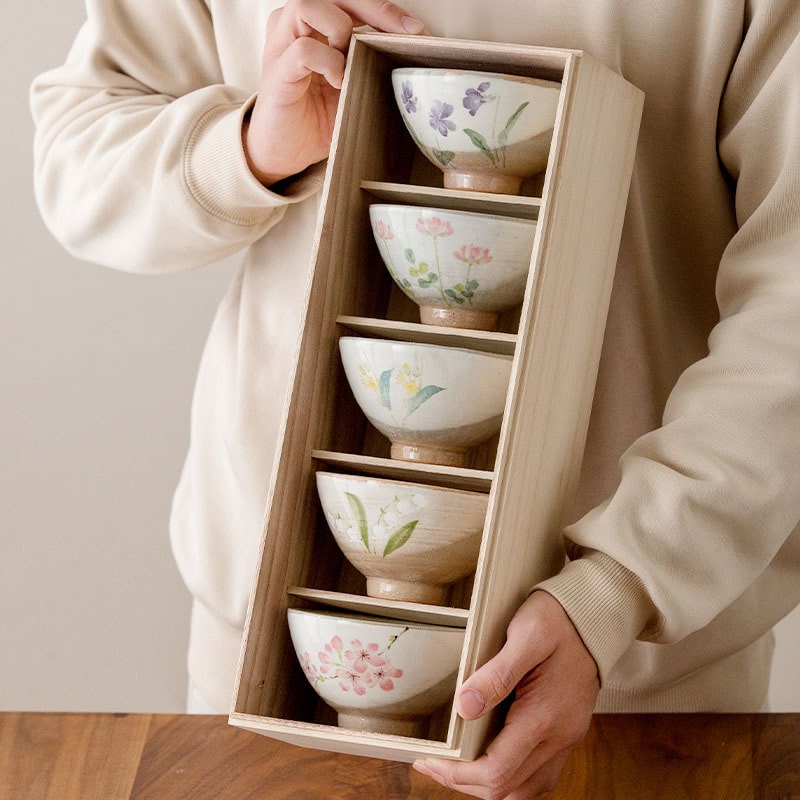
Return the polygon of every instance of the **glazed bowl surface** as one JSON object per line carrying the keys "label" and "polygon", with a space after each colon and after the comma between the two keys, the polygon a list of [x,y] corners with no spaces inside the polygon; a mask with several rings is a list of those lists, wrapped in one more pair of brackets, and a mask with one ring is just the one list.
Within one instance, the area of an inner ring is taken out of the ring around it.
{"label": "glazed bowl surface", "polygon": [[317,488],[326,521],[338,545],[351,564],[367,578],[367,594],[372,597],[411,602],[443,604],[451,584],[475,572],[489,497],[481,493],[367,476],[349,475],[320,471],[316,475]]}
{"label": "glazed bowl surface", "polygon": [[372,204],[369,211],[373,235],[384,264],[395,282],[406,295],[419,306],[421,323],[484,330],[494,330],[500,312],[520,304],[524,298],[536,228],[536,221],[465,211],[394,204]]}
{"label": "glazed bowl surface", "polygon": [[392,83],[394,96],[405,126],[424,155],[443,172],[445,188],[517,194],[524,178],[538,174],[546,167],[560,97],[561,83],[535,78],[469,70],[407,67],[392,70]]}
{"label": "glazed bowl surface", "polygon": [[418,737],[424,731],[426,718],[443,705],[452,701],[464,637],[464,629],[322,611],[288,609],[288,624],[294,648],[306,678],[320,697],[338,712],[338,725],[354,730]]}
{"label": "glazed bowl surface", "polygon": [[357,403],[367,418],[391,443],[391,458],[462,467],[467,465],[469,451],[498,432],[502,423],[512,364],[510,356],[439,345],[350,336],[339,338],[339,348],[346,377]]}

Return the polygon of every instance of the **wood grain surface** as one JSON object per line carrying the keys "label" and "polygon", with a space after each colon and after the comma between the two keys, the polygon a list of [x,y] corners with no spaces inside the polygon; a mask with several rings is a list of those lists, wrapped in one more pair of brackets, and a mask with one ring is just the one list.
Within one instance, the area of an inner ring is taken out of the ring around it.
{"label": "wood grain surface", "polygon": [[[436,785],[404,764],[295,747],[228,726],[226,718],[218,716],[0,713],[0,800],[324,800],[453,800],[465,797]],[[789,800],[800,797],[800,714],[768,714],[760,715],[597,715],[587,736],[568,761],[552,800]]]}

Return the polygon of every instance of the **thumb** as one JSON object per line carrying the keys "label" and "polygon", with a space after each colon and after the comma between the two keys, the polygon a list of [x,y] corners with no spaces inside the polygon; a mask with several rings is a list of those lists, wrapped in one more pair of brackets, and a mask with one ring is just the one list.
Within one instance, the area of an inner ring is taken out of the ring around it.
{"label": "thumb", "polygon": [[514,638],[510,637],[499,653],[480,668],[464,683],[456,698],[456,710],[463,719],[476,719],[494,708],[514,691],[517,685],[527,673],[537,666],[539,662],[521,637]]}

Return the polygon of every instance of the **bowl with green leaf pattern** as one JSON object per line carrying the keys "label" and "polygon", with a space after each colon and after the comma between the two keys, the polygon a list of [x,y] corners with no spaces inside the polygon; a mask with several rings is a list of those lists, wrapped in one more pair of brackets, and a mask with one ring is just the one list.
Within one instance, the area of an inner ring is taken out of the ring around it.
{"label": "bowl with green leaf pattern", "polygon": [[543,171],[547,163],[561,89],[561,83],[537,78],[468,70],[407,67],[392,70],[392,82],[395,99],[406,127],[423,154],[444,173],[444,186],[448,188],[515,194],[519,193],[522,181]]}
{"label": "bowl with green leaf pattern", "polygon": [[536,229],[536,221],[468,211],[395,204],[371,204],[369,210],[372,232],[382,260],[396,284],[419,307],[420,319],[425,324],[483,330],[494,330],[500,312],[518,306],[524,297]]}
{"label": "bowl with green leaf pattern", "polygon": [[367,596],[393,600],[441,605],[445,602],[449,586],[473,573],[476,567],[488,501],[486,494],[445,487],[374,477],[318,471],[316,475],[317,489],[325,519],[336,542],[349,562],[367,578]]}
{"label": "bowl with green leaf pattern", "polygon": [[501,427],[512,366],[512,356],[435,344],[342,335],[339,340],[339,348],[347,381],[359,406],[373,426],[391,441],[391,459],[461,467],[467,466],[469,450],[493,437]]}

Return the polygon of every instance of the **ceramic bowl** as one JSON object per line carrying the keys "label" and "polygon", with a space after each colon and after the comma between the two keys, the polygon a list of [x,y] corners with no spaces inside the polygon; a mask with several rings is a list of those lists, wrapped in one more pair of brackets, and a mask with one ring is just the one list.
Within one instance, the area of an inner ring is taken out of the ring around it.
{"label": "ceramic bowl", "polygon": [[444,173],[444,186],[448,188],[517,194],[523,179],[541,172],[547,163],[561,87],[560,83],[533,78],[454,69],[400,68],[392,71],[393,91],[404,122],[423,154]]}
{"label": "ceramic bowl", "polygon": [[288,622],[293,645],[305,675],[319,696],[338,712],[338,725],[352,730],[420,737],[424,732],[427,718],[437,709],[453,699],[464,636],[464,629],[358,616],[341,613],[288,609]]}
{"label": "ceramic bowl", "polygon": [[419,306],[421,323],[487,330],[494,330],[499,311],[516,306],[523,300],[529,268],[536,223],[532,221],[478,213],[401,205],[373,204],[369,210],[373,234],[383,261],[394,280],[406,295]]}
{"label": "ceramic bowl", "polygon": [[511,357],[445,346],[358,337],[342,336],[338,342],[346,377],[358,404],[368,419],[391,443],[391,458],[462,467],[466,465],[469,450],[494,435],[501,426],[512,362]]}
{"label": "ceramic bowl", "polygon": [[479,493],[380,478],[316,472],[317,487],[325,518],[338,545],[351,564],[367,578],[367,592],[369,596],[401,601],[444,604],[449,585],[475,572],[489,496]]}

